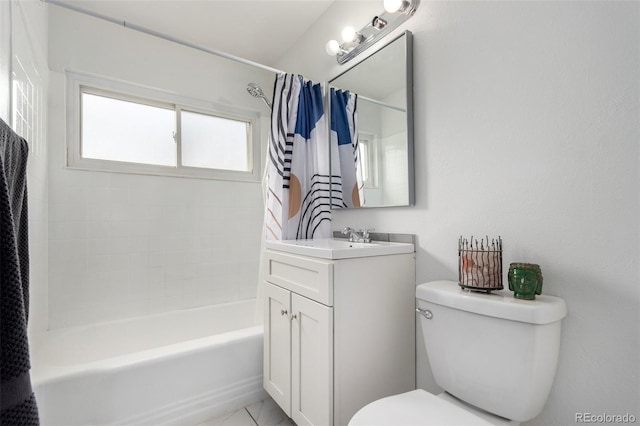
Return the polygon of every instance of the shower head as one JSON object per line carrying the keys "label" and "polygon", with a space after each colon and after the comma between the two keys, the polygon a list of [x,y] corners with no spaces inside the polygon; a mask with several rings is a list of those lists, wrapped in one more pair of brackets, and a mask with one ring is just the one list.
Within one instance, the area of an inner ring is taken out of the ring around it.
{"label": "shower head", "polygon": [[254,83],[249,83],[247,87],[247,91],[254,97],[262,97],[265,95],[264,94],[260,86]]}
{"label": "shower head", "polygon": [[271,109],[271,104],[265,95],[260,86],[254,83],[249,83],[246,89],[248,93],[252,96],[257,98],[261,98],[270,109]]}

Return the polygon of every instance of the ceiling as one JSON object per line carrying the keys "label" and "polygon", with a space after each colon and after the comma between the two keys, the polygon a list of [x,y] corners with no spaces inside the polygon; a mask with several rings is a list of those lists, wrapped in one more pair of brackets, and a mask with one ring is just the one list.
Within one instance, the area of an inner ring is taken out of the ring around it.
{"label": "ceiling", "polygon": [[72,6],[120,20],[129,22],[195,44],[218,50],[268,65],[273,66],[285,53],[327,9],[336,0],[141,0],[58,0]]}

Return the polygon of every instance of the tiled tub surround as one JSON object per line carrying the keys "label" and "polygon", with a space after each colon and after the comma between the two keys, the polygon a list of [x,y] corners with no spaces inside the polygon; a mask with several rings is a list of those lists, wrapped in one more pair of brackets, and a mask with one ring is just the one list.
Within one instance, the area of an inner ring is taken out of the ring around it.
{"label": "tiled tub surround", "polygon": [[263,214],[259,184],[94,172],[60,169],[51,171],[49,215],[49,311],[50,329],[125,318],[256,297],[261,229]]}
{"label": "tiled tub surround", "polygon": [[253,326],[254,300],[249,300],[178,311],[170,313],[51,331],[34,343],[32,353],[32,378],[43,425],[122,424],[196,424],[221,414],[264,399],[266,394],[262,387],[262,356],[263,326]]}
{"label": "tiled tub surround", "polygon": [[260,114],[259,134],[262,144],[266,146],[270,116],[266,107],[245,92],[247,81],[256,82],[267,90],[274,74],[191,49],[61,8],[51,7],[49,11],[49,106],[48,147],[49,219],[49,328],[58,328],[169,311],[255,297],[259,278],[258,272],[263,218],[262,188],[259,182],[243,182],[90,171],[65,168],[68,144],[74,136],[72,104],[67,102],[67,70],[73,70],[82,74],[174,94],[190,102],[231,111],[236,109]]}

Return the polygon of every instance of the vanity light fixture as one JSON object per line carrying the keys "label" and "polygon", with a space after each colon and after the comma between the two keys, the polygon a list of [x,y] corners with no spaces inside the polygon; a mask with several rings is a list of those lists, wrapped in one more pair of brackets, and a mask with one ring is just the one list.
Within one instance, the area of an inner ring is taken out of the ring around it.
{"label": "vanity light fixture", "polygon": [[384,7],[385,11],[389,13],[402,12],[408,7],[410,2],[405,0],[384,0]]}
{"label": "vanity light fixture", "polygon": [[387,26],[387,22],[383,19],[378,16],[377,16],[373,18],[372,22],[372,26],[377,29],[380,30]]}
{"label": "vanity light fixture", "polygon": [[335,40],[330,40],[325,47],[327,53],[331,56],[335,56],[338,63],[343,64],[361,53],[377,41],[396,28],[412,16],[415,12],[419,4],[419,0],[384,0],[384,11],[374,18],[367,24],[358,31],[351,27],[345,27],[342,32],[342,44]]}
{"label": "vanity light fixture", "polygon": [[343,55],[347,51],[343,51],[338,41],[334,40],[330,40],[326,45],[325,48],[328,55],[332,56],[336,55],[342,51]]}

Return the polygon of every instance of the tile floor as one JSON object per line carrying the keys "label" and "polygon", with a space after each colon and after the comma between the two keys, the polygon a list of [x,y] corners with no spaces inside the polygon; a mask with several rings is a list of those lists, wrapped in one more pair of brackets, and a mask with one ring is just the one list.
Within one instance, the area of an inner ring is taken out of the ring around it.
{"label": "tile floor", "polygon": [[250,405],[237,411],[224,414],[201,423],[196,426],[295,426],[295,424],[280,408],[270,397],[264,400]]}

